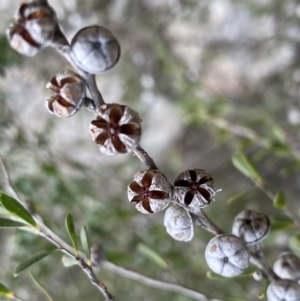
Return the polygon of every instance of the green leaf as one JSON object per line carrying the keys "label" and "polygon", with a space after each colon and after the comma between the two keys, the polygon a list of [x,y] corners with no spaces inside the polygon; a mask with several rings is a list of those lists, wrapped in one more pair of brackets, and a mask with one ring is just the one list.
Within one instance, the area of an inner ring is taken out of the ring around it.
{"label": "green leaf", "polygon": [[286,205],[286,201],[284,193],[282,191],[278,191],[275,196],[273,202],[274,207],[281,210],[285,210],[287,206]]}
{"label": "green leaf", "polygon": [[37,279],[33,276],[31,272],[29,270],[29,274],[35,284],[46,297],[49,301],[53,301],[52,297],[49,294]]}
{"label": "green leaf", "polygon": [[51,254],[57,250],[58,249],[53,249],[49,251],[46,251],[37,255],[22,263],[15,269],[14,276],[16,276],[29,267],[37,262]]}
{"label": "green leaf", "polygon": [[227,204],[230,205],[235,202],[241,199],[251,192],[254,188],[255,187],[251,187],[251,188],[244,191],[233,196],[227,200]]}
{"label": "green leaf", "polygon": [[290,218],[283,214],[280,214],[273,216],[270,218],[271,224],[271,230],[272,232],[281,231],[283,230],[295,228],[294,222]]}
{"label": "green leaf", "polygon": [[15,294],[4,285],[5,284],[0,283],[0,295],[3,295],[13,297],[14,295]]}
{"label": "green leaf", "polygon": [[143,244],[138,244],[137,249],[139,251],[154,262],[162,269],[165,270],[169,270],[169,267],[165,260],[156,252],[145,245]]}
{"label": "green leaf", "polygon": [[78,262],[75,258],[65,255],[62,258],[62,262],[64,266],[68,268],[68,267],[73,266],[78,264]]}
{"label": "green leaf", "polygon": [[263,183],[263,180],[261,176],[250,160],[246,156],[246,155],[241,152],[240,152],[233,155],[232,160],[233,165],[242,173],[247,177],[251,178],[252,179],[261,183]]}
{"label": "green leaf", "polygon": [[257,297],[260,299],[261,299],[265,298],[266,292],[268,286],[268,282],[266,280],[265,282],[264,280],[263,285]]}
{"label": "green leaf", "polygon": [[9,219],[4,218],[0,218],[0,228],[4,228],[17,227],[23,227],[28,225],[17,221],[16,221]]}
{"label": "green leaf", "polygon": [[292,250],[299,256],[300,252],[300,234],[296,234],[296,235],[290,238],[289,244]]}
{"label": "green leaf", "polygon": [[83,248],[85,254],[88,260],[90,261],[90,244],[87,231],[86,226],[84,226],[81,230],[80,235],[81,241]]}
{"label": "green leaf", "polygon": [[18,201],[11,197],[5,194],[1,194],[0,199],[1,202],[3,207],[8,211],[14,215],[18,217],[23,220],[29,224],[33,227],[37,229],[39,229],[36,223],[33,218],[30,214]]}
{"label": "green leaf", "polygon": [[78,248],[77,239],[76,235],[75,228],[72,216],[71,214],[68,214],[66,218],[66,227],[67,229],[72,242],[76,255],[78,255]]}

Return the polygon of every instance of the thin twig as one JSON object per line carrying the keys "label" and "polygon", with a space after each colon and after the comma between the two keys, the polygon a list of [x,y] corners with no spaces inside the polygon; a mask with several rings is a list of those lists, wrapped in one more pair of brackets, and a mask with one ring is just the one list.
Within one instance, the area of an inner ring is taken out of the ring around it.
{"label": "thin twig", "polygon": [[101,291],[105,298],[109,299],[110,300],[116,300],[114,296],[111,294],[109,292],[104,284],[98,280],[94,272],[92,267],[86,263],[84,259],[82,257],[74,255],[74,254],[64,247],[51,236],[51,235],[40,232],[40,235],[47,239],[50,242],[55,245],[64,253],[68,255],[74,259],[77,260],[78,264],[89,278],[90,278],[91,282]]}
{"label": "thin twig", "polygon": [[156,280],[142,275],[133,271],[120,267],[108,261],[104,261],[102,264],[102,267],[110,271],[128,279],[131,279],[151,287],[156,288],[163,290],[179,293],[188,297],[201,301],[222,301],[219,299],[215,299],[208,296],[195,291],[184,287],[179,285]]}
{"label": "thin twig", "polygon": [[213,233],[215,235],[226,234],[226,232],[220,228],[213,222],[211,220],[205,213],[203,210],[199,210],[201,211],[196,214],[191,212],[192,213],[190,213],[193,218],[195,222],[195,224],[200,226],[209,232]]}
{"label": "thin twig", "polygon": [[158,169],[154,161],[143,148],[139,145],[133,150],[134,153],[142,163],[143,163],[150,169]]}
{"label": "thin twig", "polygon": [[[275,197],[275,194],[265,185],[267,184],[261,183],[254,181],[255,185],[265,193],[271,201],[273,201]],[[299,229],[300,227],[300,220],[298,216],[286,205],[285,209],[283,209],[287,215],[294,223]]]}
{"label": "thin twig", "polygon": [[252,264],[259,268],[268,279],[270,281],[278,280],[279,278],[274,272],[272,268],[268,265],[265,259],[260,257],[256,254],[252,252],[250,252],[250,260]]}
{"label": "thin twig", "polygon": [[[50,242],[55,245],[63,252],[68,255],[77,260],[79,265],[87,275],[95,286],[103,293],[104,297],[108,299],[115,300],[115,298],[108,291],[105,285],[97,279],[92,267],[87,264],[82,257],[77,257],[70,251],[72,248],[51,231],[43,222],[42,218],[36,214],[32,214],[41,230],[38,234],[46,239]],[[4,175],[5,180],[7,188],[22,205],[27,206],[22,201],[18,195],[13,187],[9,174],[4,161],[0,155],[0,162]]]}

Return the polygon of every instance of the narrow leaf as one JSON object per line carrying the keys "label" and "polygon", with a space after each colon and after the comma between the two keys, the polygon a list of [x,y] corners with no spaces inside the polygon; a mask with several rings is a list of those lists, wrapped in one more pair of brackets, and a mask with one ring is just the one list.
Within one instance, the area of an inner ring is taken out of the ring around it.
{"label": "narrow leaf", "polygon": [[138,244],[137,248],[138,250],[139,251],[154,262],[162,269],[167,270],[169,270],[169,267],[165,260],[156,252],[145,245],[143,244]]}
{"label": "narrow leaf", "polygon": [[22,263],[15,269],[14,276],[16,276],[29,267],[35,263],[46,257],[56,251],[58,249],[52,249],[54,250],[46,251],[37,255]]}
{"label": "narrow leaf", "polygon": [[268,286],[268,282],[266,281],[264,281],[263,285],[257,297],[260,299],[263,299],[265,297],[267,288]]}
{"label": "narrow leaf", "polygon": [[286,201],[284,193],[282,191],[278,191],[275,196],[273,202],[274,207],[278,209],[285,210],[286,208]]}
{"label": "narrow leaf", "polygon": [[62,258],[62,262],[65,267],[67,267],[67,268],[78,264],[78,262],[75,258],[65,255]]}
{"label": "narrow leaf", "polygon": [[244,197],[252,191],[254,187],[251,187],[251,188],[244,191],[233,196],[227,200],[227,204],[229,205],[237,201],[238,201]]}
{"label": "narrow leaf", "polygon": [[4,218],[0,218],[0,228],[4,228],[17,227],[23,227],[28,225],[17,221],[16,221],[9,219]]}
{"label": "narrow leaf", "polygon": [[241,152],[240,152],[233,155],[232,160],[233,165],[242,173],[247,177],[251,178],[252,179],[261,183],[263,182],[263,180],[261,176],[250,160],[246,156],[246,155]]}
{"label": "narrow leaf", "polygon": [[76,255],[78,255],[78,248],[77,239],[75,231],[75,228],[72,216],[71,214],[68,214],[66,218],[66,227],[67,229],[72,242]]}
{"label": "narrow leaf", "polygon": [[37,279],[33,276],[31,272],[29,270],[29,274],[31,278],[35,284],[46,297],[49,301],[53,301],[52,297],[49,294]]}
{"label": "narrow leaf", "polygon": [[5,286],[4,284],[0,283],[0,295],[11,296],[11,297],[14,296],[14,293]]}
{"label": "narrow leaf", "polygon": [[35,228],[38,229],[38,227],[32,216],[30,214],[18,201],[11,197],[5,194],[1,194],[0,200],[4,208],[11,213],[16,216],[20,218]]}
{"label": "narrow leaf", "polygon": [[288,229],[295,228],[295,224],[294,223],[290,218],[285,215],[281,214],[279,214],[277,215],[273,216],[270,218],[271,222],[271,230],[272,232],[285,230]]}
{"label": "narrow leaf", "polygon": [[81,241],[83,248],[85,254],[88,260],[90,261],[91,256],[90,253],[90,244],[86,227],[85,225],[81,230],[80,235]]}

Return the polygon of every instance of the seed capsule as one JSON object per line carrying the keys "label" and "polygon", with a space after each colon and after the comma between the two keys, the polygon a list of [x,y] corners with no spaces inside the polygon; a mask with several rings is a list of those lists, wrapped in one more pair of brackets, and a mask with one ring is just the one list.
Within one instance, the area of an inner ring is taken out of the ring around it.
{"label": "seed capsule", "polygon": [[50,81],[46,87],[52,91],[56,95],[48,99],[48,108],[51,113],[55,114],[60,117],[69,117],[75,114],[80,108],[82,104],[85,97],[85,86],[79,75],[74,72],[70,70],[66,70],[61,72],[54,77],[52,77]]}
{"label": "seed capsule", "polygon": [[298,257],[294,254],[290,252],[288,252],[280,255],[274,264],[273,268],[275,273],[281,278],[283,279],[287,279],[297,281],[299,284],[300,280],[300,258]]}
{"label": "seed capsule", "polygon": [[12,25],[6,30],[6,34],[9,41],[11,47],[15,50],[21,54],[26,55],[31,57],[37,54],[43,47],[39,44],[34,41],[29,34],[26,29],[19,25]]}
{"label": "seed capsule", "polygon": [[268,301],[283,301],[281,300],[288,301],[300,301],[300,287],[295,281],[287,280],[278,280],[271,282],[267,290],[267,295]]}
{"label": "seed capsule", "polygon": [[166,210],[164,220],[164,224],[166,228],[167,233],[172,237],[177,240],[182,241],[191,241],[194,235],[194,228],[192,219],[188,211],[181,206],[177,204],[174,204]]}
{"label": "seed capsule", "polygon": [[98,26],[92,26],[81,29],[75,36],[72,41],[71,46],[71,50],[72,56],[74,60],[80,68],[92,74],[99,74],[104,72],[110,69],[118,62],[120,55],[120,46],[117,40],[113,34],[108,30],[102,27]]}
{"label": "seed capsule", "polygon": [[95,143],[100,144],[100,151],[108,155],[114,155],[123,154],[131,151],[139,142],[141,134],[141,120],[137,112],[126,106],[115,104],[109,104],[101,106],[101,112],[97,119],[92,121],[90,125],[90,133]]}
{"label": "seed capsule", "polygon": [[206,261],[211,270],[217,274],[221,275],[225,277],[233,277],[238,275],[244,272],[244,270],[248,267],[249,263],[250,254],[246,246],[243,241],[239,238],[235,236],[231,235],[220,235],[211,239],[205,250],[205,255]]}
{"label": "seed capsule", "polygon": [[205,170],[201,169],[195,169],[191,170],[187,170],[181,173],[177,178],[174,183],[174,192],[176,199],[180,204],[196,213],[202,208],[208,205],[212,200],[215,194],[213,187],[213,180],[209,174]]}
{"label": "seed capsule", "polygon": [[255,244],[261,242],[267,235],[270,229],[270,223],[269,219],[265,214],[251,210],[244,210],[237,215],[234,221],[232,230],[232,234],[237,236],[244,240],[248,244]]}
{"label": "seed capsule", "polygon": [[146,170],[138,172],[134,177],[134,181],[128,186],[128,198],[130,202],[137,202],[136,209],[145,214],[158,212],[164,209],[169,204],[172,191],[172,188],[168,181],[162,173],[156,170]]}
{"label": "seed capsule", "polygon": [[17,14],[18,20],[18,24],[22,26],[27,30],[29,34],[36,43],[43,45],[43,47],[47,46],[52,41],[57,24],[55,14],[51,7],[47,5],[42,5],[35,3],[23,3],[20,7]]}

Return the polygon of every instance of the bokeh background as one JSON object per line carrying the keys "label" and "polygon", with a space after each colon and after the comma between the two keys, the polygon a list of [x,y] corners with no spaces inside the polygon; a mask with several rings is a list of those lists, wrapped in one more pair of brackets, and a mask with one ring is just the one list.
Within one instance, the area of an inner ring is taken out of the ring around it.
{"label": "bokeh background", "polygon": [[[204,211],[220,226],[230,233],[234,216],[245,208],[261,211],[271,216],[274,225],[273,230],[263,244],[267,260],[272,264],[280,252],[291,248],[300,254],[297,242],[297,230],[284,214],[273,207],[271,199],[233,166],[231,159],[236,152],[242,150],[252,161],[267,183],[273,193],[283,190],[290,208],[298,215],[300,184],[299,168],[300,148],[299,132],[300,124],[299,94],[300,80],[300,2],[295,0],[150,0],[49,0],[69,41],[80,28],[96,24],[109,28],[119,40],[122,50],[121,60],[110,72],[97,76],[99,88],[106,102],[115,102],[129,105],[139,112],[143,120],[143,134],[141,143],[172,183],[180,172],[194,168],[203,168],[213,176],[216,189],[222,188],[215,201]],[[67,213],[73,214],[78,232],[84,224],[88,229],[92,243],[101,246],[107,259],[116,264],[156,279],[179,284],[223,300],[256,300],[264,284],[257,282],[250,276],[227,279],[207,277],[208,268],[204,259],[204,250],[212,235],[197,227],[194,239],[187,243],[174,241],[165,231],[163,223],[163,212],[152,215],[142,215],[128,202],[126,190],[135,173],[146,168],[131,154],[115,157],[107,157],[101,154],[89,135],[88,126],[94,115],[83,108],[73,118],[61,119],[48,113],[45,104],[50,94],[45,87],[48,80],[58,72],[71,67],[54,49],[47,49],[33,58],[23,57],[10,49],[4,31],[12,21],[19,1],[0,0],[0,153],[6,163],[17,192],[36,209],[53,231],[67,241],[68,237],[64,224]],[[26,300],[46,300],[26,272],[14,279],[13,271],[19,263],[50,247],[43,239],[22,231],[0,230],[0,280]],[[65,268],[61,262],[61,254],[55,254],[31,267],[32,274],[43,284],[54,300],[104,300],[78,267]],[[104,269],[96,273],[120,301],[138,300],[157,301],[163,300],[186,301],[193,300],[182,295],[150,288]],[[167,263],[168,268],[163,268],[144,249],[153,251]],[[3,173],[0,173],[1,190],[5,190]],[[245,274],[251,274],[255,269],[252,265]]]}

